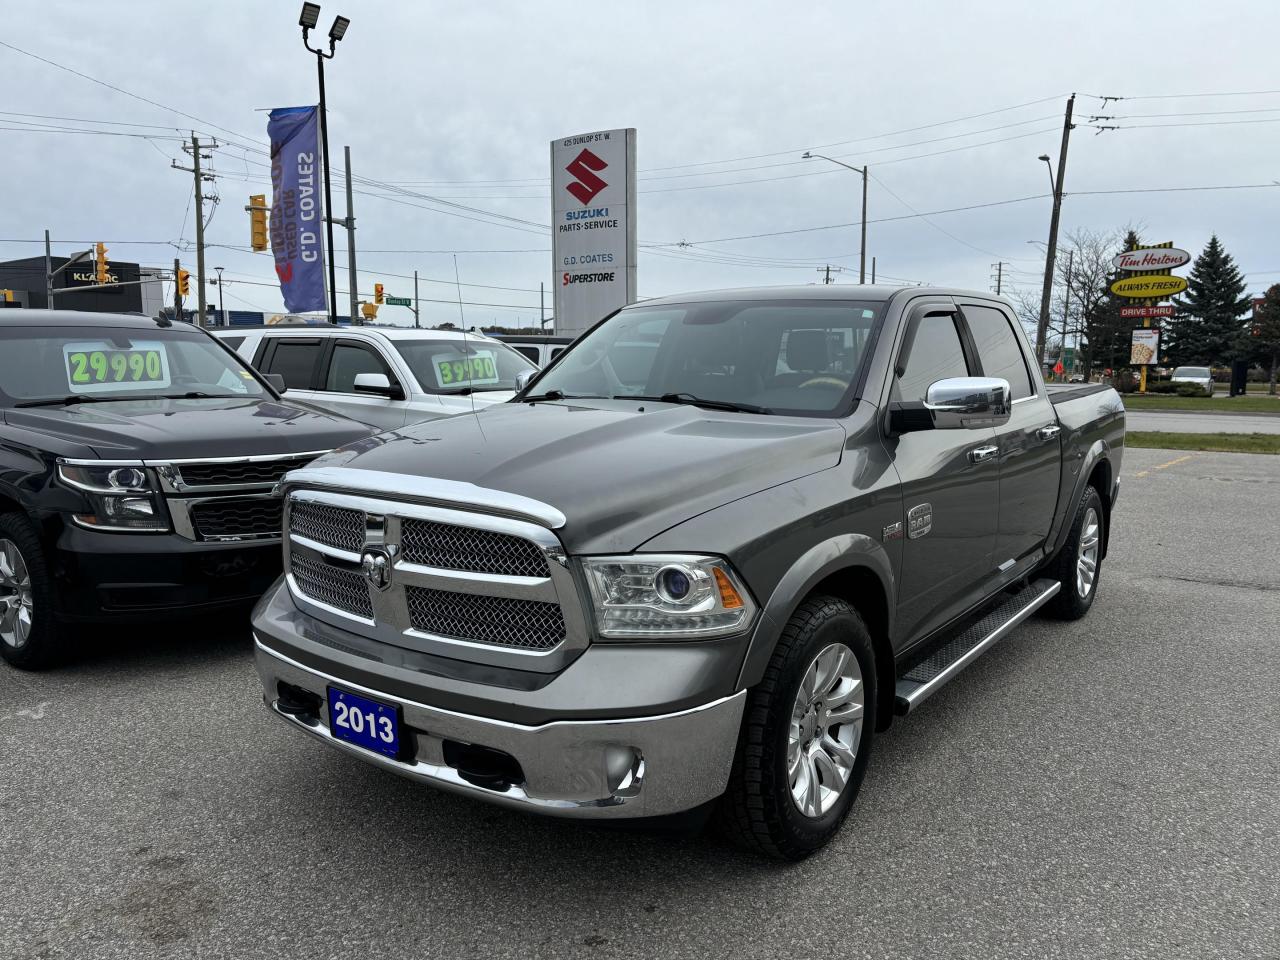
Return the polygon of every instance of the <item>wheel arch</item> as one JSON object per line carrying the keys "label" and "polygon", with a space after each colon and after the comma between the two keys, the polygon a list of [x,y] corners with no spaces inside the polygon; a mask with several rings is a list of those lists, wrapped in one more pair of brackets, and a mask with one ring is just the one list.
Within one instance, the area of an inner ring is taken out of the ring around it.
{"label": "wheel arch", "polygon": [[783,576],[766,602],[750,642],[738,680],[737,689],[753,686],[761,679],[784,627],[799,606],[808,598],[817,595],[830,595],[846,601],[858,611],[866,623],[875,650],[878,696],[876,730],[883,730],[892,720],[892,693],[897,679],[891,639],[892,633],[894,584],[893,567],[881,543],[863,534],[843,534],[818,543],[798,559]]}

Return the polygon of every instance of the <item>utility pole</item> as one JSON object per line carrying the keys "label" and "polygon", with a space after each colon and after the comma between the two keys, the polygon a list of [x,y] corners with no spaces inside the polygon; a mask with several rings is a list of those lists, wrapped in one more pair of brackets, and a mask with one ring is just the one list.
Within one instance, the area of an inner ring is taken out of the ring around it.
{"label": "utility pole", "polygon": [[830,284],[834,282],[831,275],[832,271],[841,272],[843,268],[837,267],[833,267],[829,264],[822,268],[817,268],[817,272],[824,274],[823,284]]}
{"label": "utility pole", "polygon": [[[346,193],[346,219],[340,222],[347,228],[349,280],[350,314],[352,322],[356,322],[358,314],[358,302],[355,233],[355,220],[353,210],[353,197],[350,146],[344,146],[345,179]],[[332,243],[332,232],[330,227],[330,243]],[[336,315],[336,308],[332,311]]]}
{"label": "utility pole", "polygon": [[53,277],[51,257],[51,247],[50,232],[47,228],[44,233],[45,239],[45,263],[46,285],[46,309],[50,310],[54,309],[53,293]]}
{"label": "utility pole", "polygon": [[[202,327],[207,326],[205,284],[203,192],[202,182],[215,180],[214,175],[201,173],[202,149],[217,149],[219,145],[215,142],[202,146],[198,138],[193,133],[189,147],[185,143],[181,149],[193,156],[193,167],[180,166],[176,161],[171,161],[171,167],[193,174],[195,202],[197,213],[196,224],[196,237],[198,301],[197,324]],[[211,158],[212,154],[204,156],[205,160]]]}
{"label": "utility pole", "polygon": [[860,255],[860,273],[859,284],[866,284],[866,245],[867,211],[868,167],[864,164],[861,169],[862,183],[861,224]]}
{"label": "utility pole", "polygon": [[1003,265],[1005,265],[1003,261],[998,261],[997,263],[992,265],[996,272],[995,281],[995,292],[998,296],[1002,294]]}
{"label": "utility pole", "polygon": [[876,258],[874,255],[872,258],[871,283],[874,285],[876,282]]}
{"label": "utility pole", "polygon": [[1054,184],[1052,208],[1039,321],[1037,326],[1036,349],[1037,361],[1043,369],[1045,342],[1047,333],[1056,254],[1057,241],[1070,134],[1073,127],[1072,118],[1075,94],[1071,94],[1066,104],[1058,167]]}
{"label": "utility pole", "polygon": [[545,328],[545,283],[540,281],[540,329]]}
{"label": "utility pole", "polygon": [[415,329],[420,328],[420,308],[419,295],[418,272],[415,268],[414,275],[414,323]]}

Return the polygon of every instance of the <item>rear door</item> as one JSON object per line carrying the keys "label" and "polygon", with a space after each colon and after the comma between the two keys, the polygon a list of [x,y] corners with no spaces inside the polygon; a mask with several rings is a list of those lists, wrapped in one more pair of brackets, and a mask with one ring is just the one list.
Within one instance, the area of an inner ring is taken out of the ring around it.
{"label": "rear door", "polygon": [[[886,532],[885,537],[903,537],[897,608],[898,643],[911,644],[981,600],[994,578],[992,559],[997,525],[998,468],[994,432],[991,428],[926,430],[885,437],[885,446],[897,469],[904,504],[901,530]],[[956,306],[947,299],[927,301],[909,308],[904,336],[897,350],[889,401],[923,401],[929,385],[941,379],[976,375],[976,362],[966,341]]]}
{"label": "rear door", "polygon": [[277,374],[281,376],[287,389],[289,399],[320,405],[321,396],[316,390],[324,357],[326,344],[325,338],[318,336],[303,336],[273,335],[265,333],[258,349],[254,364],[262,374]]}
{"label": "rear door", "polygon": [[999,516],[994,558],[995,565],[1007,576],[1018,575],[1038,556],[1036,552],[1047,537],[1056,508],[1061,472],[1060,430],[1054,409],[1039,377],[1032,374],[1034,360],[1024,335],[1010,313],[1000,304],[962,301],[961,308],[984,375],[1008,379],[1012,390],[1011,419],[995,430],[999,452]]}
{"label": "rear door", "polygon": [[379,373],[385,375],[393,386],[399,385],[404,389],[392,367],[376,345],[360,340],[344,338],[330,338],[333,346],[325,355],[316,401],[327,409],[382,430],[394,429],[405,425],[408,407],[405,400],[359,392],[354,389],[355,377],[362,373]]}

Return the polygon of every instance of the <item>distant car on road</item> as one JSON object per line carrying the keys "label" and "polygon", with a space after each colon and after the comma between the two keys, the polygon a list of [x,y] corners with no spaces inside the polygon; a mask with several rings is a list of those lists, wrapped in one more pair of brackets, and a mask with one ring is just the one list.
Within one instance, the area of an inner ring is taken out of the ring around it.
{"label": "distant car on road", "polygon": [[1171,378],[1173,383],[1192,383],[1201,387],[1207,395],[1212,396],[1214,391],[1214,383],[1210,367],[1195,367],[1185,366],[1175,368]]}
{"label": "distant car on road", "polygon": [[224,328],[213,334],[264,374],[281,376],[291,398],[387,430],[418,422],[465,413],[512,398],[518,374],[538,367],[506,344],[480,334],[457,331],[380,327],[325,326],[276,326]]}

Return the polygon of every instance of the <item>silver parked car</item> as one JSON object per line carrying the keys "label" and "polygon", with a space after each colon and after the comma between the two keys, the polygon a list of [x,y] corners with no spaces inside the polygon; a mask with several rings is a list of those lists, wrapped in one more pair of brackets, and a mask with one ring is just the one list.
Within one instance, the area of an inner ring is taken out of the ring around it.
{"label": "silver parked car", "polygon": [[386,431],[413,423],[464,413],[511,399],[517,387],[517,376],[537,369],[530,361],[505,344],[483,335],[458,331],[383,327],[349,327],[328,324],[226,328],[210,332],[265,375],[280,376],[291,400],[331,411]]}
{"label": "silver parked car", "polygon": [[1193,383],[1201,387],[1207,395],[1212,395],[1214,391],[1214,383],[1210,367],[1197,367],[1186,366],[1175,368],[1170,381],[1177,383],[1182,382]]}

